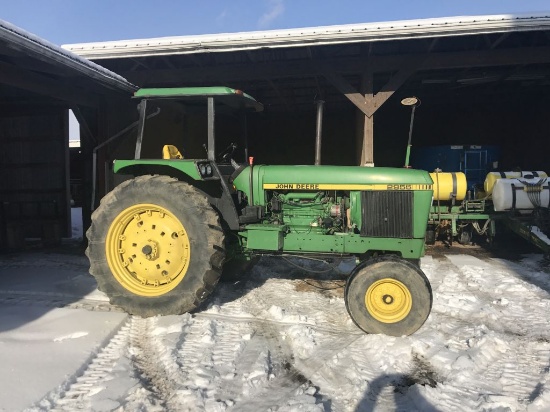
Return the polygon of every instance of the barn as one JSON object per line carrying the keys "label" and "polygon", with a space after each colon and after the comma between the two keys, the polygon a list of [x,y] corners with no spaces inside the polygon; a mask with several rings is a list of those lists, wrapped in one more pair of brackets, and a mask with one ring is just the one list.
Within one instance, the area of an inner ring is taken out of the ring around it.
{"label": "barn", "polygon": [[[41,189],[29,186],[30,194],[16,193],[13,175],[2,181],[4,235],[16,220],[25,220],[25,208],[35,208],[27,214],[36,216],[42,206],[38,191],[59,191],[54,205],[60,210],[47,216],[59,216],[61,232],[66,234],[68,202],[68,174],[59,172],[66,161],[66,112],[73,107],[82,129],[81,146],[85,176],[84,221],[89,217],[93,191],[94,202],[118,183],[110,169],[113,158],[133,158],[135,141],[136,101],[129,98],[136,87],[208,86],[221,85],[245,91],[264,104],[264,113],[246,118],[249,150],[258,163],[283,164],[312,164],[315,160],[315,143],[318,133],[322,138],[321,163],[328,164],[401,167],[404,163],[411,110],[399,103],[406,97],[417,96],[423,104],[416,109],[412,140],[414,167],[431,168],[434,164],[461,170],[467,167],[482,176],[487,170],[516,168],[546,170],[550,121],[546,114],[550,106],[550,15],[539,14],[454,17],[254,32],[130,40],[66,45],[61,49],[5,23],[2,30],[2,75],[6,125],[1,137],[11,152],[27,153],[35,138],[28,139],[25,131],[10,126],[16,117],[24,127],[41,124],[31,116],[43,112],[43,121],[52,124],[53,141],[48,143],[48,162],[56,159],[58,166],[44,165],[44,160],[28,157],[17,160],[11,154],[0,161],[4,173],[24,174]],[[199,127],[194,114],[179,114],[166,110],[160,127],[145,133],[153,143],[144,150],[143,157],[159,157],[162,142],[180,138],[182,150],[188,157],[201,156],[199,142],[206,140],[207,131]],[[218,132],[225,143],[232,140],[236,131],[221,123]],[[31,229],[18,237],[37,236],[44,225],[29,224]],[[422,148],[437,149],[427,155],[414,157]],[[323,110],[322,130],[317,129],[319,108]],[[54,183],[39,180],[55,174]],[[456,158],[450,166],[445,161]]]}

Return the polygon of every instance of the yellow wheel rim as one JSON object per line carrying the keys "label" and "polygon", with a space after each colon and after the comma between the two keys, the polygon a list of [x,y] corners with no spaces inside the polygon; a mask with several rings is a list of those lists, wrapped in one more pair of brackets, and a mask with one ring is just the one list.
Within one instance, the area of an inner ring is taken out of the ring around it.
{"label": "yellow wheel rim", "polygon": [[116,280],[129,291],[137,295],[153,297],[162,295],[174,289],[183,279],[188,269],[190,260],[190,241],[183,224],[173,214],[159,206],[152,204],[137,204],[122,211],[113,221],[108,231],[105,243],[107,262]]}
{"label": "yellow wheel rim", "polygon": [[408,288],[400,281],[390,278],[384,278],[372,284],[368,289],[365,296],[365,305],[369,313],[377,320],[384,323],[395,323],[400,321],[407,317],[411,310],[412,304],[412,297]]}

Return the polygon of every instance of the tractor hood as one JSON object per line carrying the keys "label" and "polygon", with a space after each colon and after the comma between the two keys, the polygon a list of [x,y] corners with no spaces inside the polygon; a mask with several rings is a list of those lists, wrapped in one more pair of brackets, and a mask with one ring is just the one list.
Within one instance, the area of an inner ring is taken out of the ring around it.
{"label": "tractor hood", "polygon": [[[259,165],[253,167],[253,173],[252,180],[254,193],[258,194],[266,190],[296,190],[309,191],[332,190],[358,191],[371,190],[421,190],[432,191],[432,181],[428,172],[421,170],[398,168],[346,166],[316,166],[312,165],[296,166],[267,166]],[[237,189],[241,190],[249,195],[250,167],[246,167],[234,179],[234,184]]]}

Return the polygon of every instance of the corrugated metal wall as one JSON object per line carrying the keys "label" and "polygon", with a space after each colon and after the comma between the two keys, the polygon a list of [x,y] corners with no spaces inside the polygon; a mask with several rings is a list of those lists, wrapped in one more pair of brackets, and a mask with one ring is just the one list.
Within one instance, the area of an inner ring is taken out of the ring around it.
{"label": "corrugated metal wall", "polygon": [[1,246],[14,248],[21,247],[24,238],[41,238],[45,244],[54,244],[59,242],[62,236],[67,236],[70,226],[68,161],[68,110],[58,109],[44,109],[20,113],[13,115],[0,117],[0,208],[2,224]]}

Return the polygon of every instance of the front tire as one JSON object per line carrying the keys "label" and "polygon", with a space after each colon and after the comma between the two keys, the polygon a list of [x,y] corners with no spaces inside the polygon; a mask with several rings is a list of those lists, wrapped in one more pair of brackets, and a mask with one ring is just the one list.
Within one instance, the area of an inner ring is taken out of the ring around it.
{"label": "front tire", "polygon": [[379,258],[363,262],[356,267],[348,279],[345,290],[345,296],[346,307],[351,318],[358,327],[370,334],[384,334],[392,336],[398,336],[409,335],[417,331],[424,323],[430,314],[432,303],[432,291],[428,280],[420,268],[396,256],[388,255]]}
{"label": "front tire", "polygon": [[87,232],[88,246],[86,253],[90,261],[90,272],[96,279],[99,289],[107,294],[112,304],[120,307],[129,313],[145,317],[157,315],[180,314],[193,310],[210,294],[218,281],[225,256],[223,231],[220,226],[218,217],[203,194],[191,185],[166,176],[138,176],[121,184],[103,198],[99,207],[92,215],[92,224]]}

